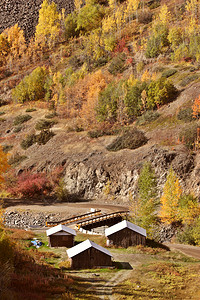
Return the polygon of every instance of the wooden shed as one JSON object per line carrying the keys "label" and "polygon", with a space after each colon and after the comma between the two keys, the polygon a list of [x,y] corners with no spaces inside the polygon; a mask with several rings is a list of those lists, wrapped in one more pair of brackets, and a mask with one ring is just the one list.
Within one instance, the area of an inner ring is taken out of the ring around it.
{"label": "wooden shed", "polygon": [[85,241],[67,250],[67,252],[68,256],[71,261],[71,268],[76,269],[89,269],[99,267],[107,267],[112,266],[112,256],[108,250],[100,246],[93,242],[88,239],[88,240]]}
{"label": "wooden shed", "polygon": [[74,238],[76,235],[76,231],[68,227],[61,224],[58,225],[47,230],[46,233],[49,239],[49,244],[47,244],[51,247],[65,247],[70,248],[68,247],[73,247],[74,243]]}
{"label": "wooden shed", "polygon": [[137,245],[141,245],[139,244],[145,245],[146,243],[146,230],[128,221],[124,220],[123,221],[114,225],[110,227],[105,230],[105,234],[107,238],[107,245],[110,246],[114,245],[120,247],[126,248],[130,246]]}

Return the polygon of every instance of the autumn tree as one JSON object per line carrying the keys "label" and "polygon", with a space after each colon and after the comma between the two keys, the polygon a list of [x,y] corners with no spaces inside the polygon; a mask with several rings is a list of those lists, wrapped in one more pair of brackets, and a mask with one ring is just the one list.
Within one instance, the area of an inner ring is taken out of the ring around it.
{"label": "autumn tree", "polygon": [[43,45],[47,45],[51,48],[55,44],[59,37],[60,27],[60,18],[59,14],[57,10],[57,6],[54,2],[50,3],[49,0],[44,0],[44,1],[39,12],[39,17],[38,24],[36,27],[35,39],[37,43],[39,43]]}
{"label": "autumn tree", "polygon": [[199,97],[194,100],[194,103],[192,107],[192,112],[193,110],[192,114],[195,119],[199,119],[200,109],[200,94]]}
{"label": "autumn tree", "polygon": [[179,180],[177,176],[172,167],[171,167],[167,176],[167,179],[163,189],[163,194],[160,199],[161,205],[160,215],[161,221],[166,223],[169,224],[176,222],[180,220],[179,212],[179,208],[180,198],[182,194],[182,191]]}
{"label": "autumn tree", "polygon": [[0,184],[4,181],[3,174],[7,171],[9,167],[7,159],[7,154],[3,152],[1,145],[0,147]]}
{"label": "autumn tree", "polygon": [[179,209],[179,215],[182,222],[184,224],[190,225],[200,214],[200,204],[198,203],[198,199],[191,193],[187,194],[183,194],[180,198]]}
{"label": "autumn tree", "polygon": [[137,209],[131,209],[133,213],[134,220],[137,224],[146,229],[149,236],[152,236],[153,230],[153,228],[155,224],[157,216],[156,215],[156,211],[158,203],[157,192],[157,182],[154,170],[153,169],[150,162],[145,162],[140,172],[138,180],[138,198],[136,199],[137,205]]}

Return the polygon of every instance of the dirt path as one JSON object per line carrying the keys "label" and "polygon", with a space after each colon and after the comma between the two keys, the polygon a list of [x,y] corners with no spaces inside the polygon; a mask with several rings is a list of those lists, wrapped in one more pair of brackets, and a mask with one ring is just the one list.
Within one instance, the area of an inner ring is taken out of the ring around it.
{"label": "dirt path", "polygon": [[79,202],[75,203],[70,203],[48,204],[38,204],[34,205],[22,204],[15,203],[13,206],[11,202],[9,206],[7,206],[6,211],[29,211],[37,213],[39,212],[48,213],[60,213],[63,218],[69,217],[73,215],[76,215],[83,214],[90,211],[91,208],[99,209],[106,213],[110,213],[111,212],[128,210],[128,206],[124,206],[118,205],[98,203],[88,202]]}
{"label": "dirt path", "polygon": [[184,254],[197,259],[200,259],[200,247],[187,245],[178,244],[166,243],[164,244],[169,247],[169,248],[173,250],[177,250],[183,253]]}

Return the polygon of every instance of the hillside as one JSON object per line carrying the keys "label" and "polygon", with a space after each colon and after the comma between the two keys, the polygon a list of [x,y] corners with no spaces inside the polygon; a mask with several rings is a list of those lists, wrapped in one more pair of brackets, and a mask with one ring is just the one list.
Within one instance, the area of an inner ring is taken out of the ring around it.
{"label": "hillside", "polygon": [[[76,3],[74,12],[68,15],[58,12],[56,4],[45,0],[40,9],[38,22],[32,39],[27,43],[24,34],[17,24],[1,33],[0,38],[0,139],[3,151],[8,154],[8,163],[12,166],[6,174],[1,193],[2,197],[23,197],[34,203],[35,199],[59,201],[100,200],[110,203],[128,205],[133,201],[139,201],[140,189],[138,183],[145,163],[149,162],[157,180],[156,194],[152,197],[160,200],[171,166],[174,173],[173,185],[178,180],[182,196],[186,197],[187,206],[190,200],[198,210],[199,186],[199,97],[200,92],[199,47],[199,1],[144,1],[100,2],[90,1],[84,6],[81,1]],[[193,222],[197,215],[195,210],[195,215],[191,217]],[[173,223],[175,216],[167,222]],[[182,205],[180,200],[175,206]],[[192,211],[190,206],[187,211]]]}

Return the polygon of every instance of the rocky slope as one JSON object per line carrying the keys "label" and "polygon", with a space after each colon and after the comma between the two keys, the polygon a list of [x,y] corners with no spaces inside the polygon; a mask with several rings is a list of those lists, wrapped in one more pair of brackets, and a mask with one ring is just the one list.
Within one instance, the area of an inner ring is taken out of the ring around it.
{"label": "rocky slope", "polygon": [[160,116],[155,124],[141,127],[148,139],[148,143],[140,148],[133,150],[126,149],[115,152],[109,152],[106,148],[117,136],[106,136],[95,139],[90,138],[86,132],[67,132],[67,121],[60,119],[58,123],[53,128],[55,135],[47,144],[42,146],[35,144],[26,150],[20,149],[20,140],[29,133],[33,132],[36,121],[44,116],[46,112],[44,109],[37,109],[37,111],[32,113],[32,119],[24,125],[22,131],[18,134],[13,134],[13,119],[16,115],[23,114],[26,107],[17,106],[18,108],[5,107],[5,122],[1,122],[0,127],[2,144],[13,144],[12,155],[18,153],[27,157],[17,168],[18,172],[28,169],[33,169],[39,171],[48,171],[61,164],[64,168],[64,181],[69,194],[83,199],[105,198],[109,201],[117,200],[118,203],[129,201],[131,197],[137,193],[136,188],[139,171],[143,162],[147,160],[151,162],[155,170],[158,180],[158,185],[161,193],[169,167],[172,166],[180,178],[185,191],[193,191],[199,196],[200,175],[200,157],[198,152],[193,153],[188,151],[184,145],[178,143],[178,136],[181,129],[187,127],[188,123],[180,122],[176,123],[176,115],[178,110],[186,104],[189,100],[194,99],[199,95],[200,89],[200,83],[195,83],[181,92],[177,100],[159,110]]}

